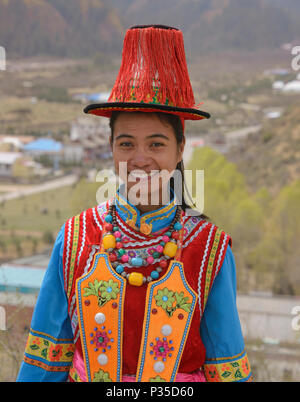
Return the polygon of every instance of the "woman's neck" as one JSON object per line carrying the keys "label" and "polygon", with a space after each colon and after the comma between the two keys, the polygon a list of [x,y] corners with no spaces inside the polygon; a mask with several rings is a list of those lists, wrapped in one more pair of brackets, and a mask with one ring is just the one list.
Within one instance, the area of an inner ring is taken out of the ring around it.
{"label": "woman's neck", "polygon": [[138,204],[140,205],[136,205],[136,207],[140,212],[140,213],[144,214],[142,213],[147,213],[158,209],[162,207],[164,205],[144,205]]}

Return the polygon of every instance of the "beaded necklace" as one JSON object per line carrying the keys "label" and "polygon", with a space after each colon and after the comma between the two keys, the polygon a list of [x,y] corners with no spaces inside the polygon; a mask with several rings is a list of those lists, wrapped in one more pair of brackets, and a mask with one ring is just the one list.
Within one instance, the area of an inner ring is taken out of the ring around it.
{"label": "beaded necklace", "polygon": [[[102,247],[109,255],[110,262],[117,273],[121,275],[128,280],[129,284],[136,286],[140,286],[148,282],[158,279],[162,269],[167,267],[168,263],[168,259],[174,258],[177,252],[180,235],[180,230],[182,230],[181,217],[181,207],[178,205],[175,216],[168,229],[162,237],[162,240],[153,253],[146,258],[138,257],[130,257],[123,247],[122,236],[121,232],[117,223],[116,214],[116,208],[114,203],[110,205],[109,210],[105,218],[105,223],[104,228],[105,232],[102,239]],[[126,273],[123,264],[127,263],[134,267],[140,267],[149,265],[160,257],[159,266],[151,272],[149,276],[145,277],[141,272],[136,272]]]}

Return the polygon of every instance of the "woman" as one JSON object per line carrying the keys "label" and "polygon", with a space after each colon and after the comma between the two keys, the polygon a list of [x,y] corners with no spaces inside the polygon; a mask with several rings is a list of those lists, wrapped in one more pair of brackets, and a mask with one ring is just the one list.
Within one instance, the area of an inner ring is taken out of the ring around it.
{"label": "woman", "polygon": [[[177,167],[183,173],[182,157],[184,149],[184,119],[198,120],[209,117],[208,113],[196,109],[187,70],[181,32],[173,28],[161,26],[137,26],[127,31],[124,42],[122,65],[108,103],[87,106],[85,112],[110,117],[111,135],[110,140],[116,172],[124,181],[113,198],[68,220],[59,232],[38,299],[18,381],[159,381],[247,381],[251,379],[251,371],[245,350],[235,301],[236,293],[235,266],[230,237],[202,215],[190,216],[182,185],[173,174]],[[171,197],[165,202],[166,194]]]}

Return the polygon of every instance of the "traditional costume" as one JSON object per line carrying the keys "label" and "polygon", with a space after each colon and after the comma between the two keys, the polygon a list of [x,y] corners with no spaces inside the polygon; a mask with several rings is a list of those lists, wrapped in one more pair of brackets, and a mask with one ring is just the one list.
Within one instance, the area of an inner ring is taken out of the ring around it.
{"label": "traditional costume", "polygon": [[[126,197],[121,186],[114,197],[69,219],[62,227],[57,237],[36,305],[24,357],[17,381],[118,381],[155,382],[247,381],[251,379],[251,372],[243,339],[236,304],[236,282],[234,257],[231,250],[232,241],[229,235],[201,216],[190,216],[178,206],[175,194],[168,204],[156,210],[142,214]],[[208,118],[210,114],[196,109],[187,70],[181,30],[162,26],[139,26],[129,29],[125,37],[121,69],[108,103],[87,106],[85,112],[109,117],[112,111],[137,111],[173,113],[183,120]]]}

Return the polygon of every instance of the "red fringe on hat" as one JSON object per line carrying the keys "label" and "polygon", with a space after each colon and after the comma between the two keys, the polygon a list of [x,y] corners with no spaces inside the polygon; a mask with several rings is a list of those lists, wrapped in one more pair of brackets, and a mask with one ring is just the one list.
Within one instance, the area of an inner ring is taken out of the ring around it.
{"label": "red fringe on hat", "polygon": [[195,101],[189,77],[185,55],[183,36],[181,31],[173,28],[156,28],[151,27],[133,27],[127,31],[124,40],[121,67],[108,102],[141,102],[150,103],[156,92],[158,97],[157,102],[161,104],[167,103],[176,107],[191,108],[195,106]]}

